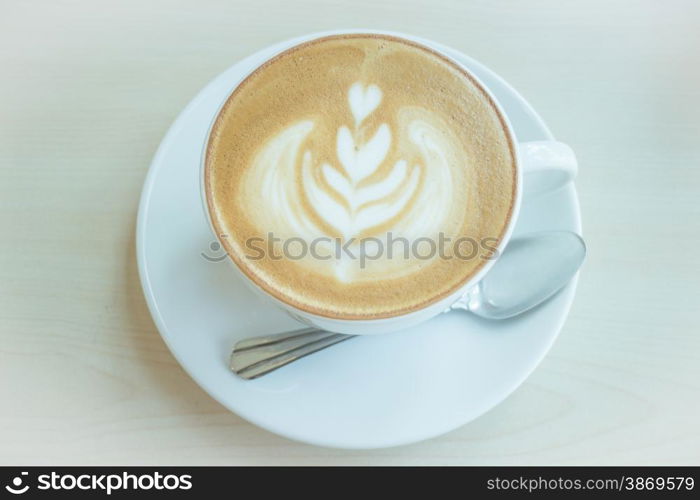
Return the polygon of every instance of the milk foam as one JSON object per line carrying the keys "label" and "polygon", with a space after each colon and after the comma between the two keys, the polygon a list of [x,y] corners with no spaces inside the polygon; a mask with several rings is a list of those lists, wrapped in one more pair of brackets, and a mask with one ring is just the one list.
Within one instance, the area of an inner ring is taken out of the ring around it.
{"label": "milk foam", "polygon": [[[512,145],[497,108],[480,86],[459,66],[429,49],[397,37],[372,34],[327,36],[284,51],[246,77],[228,98],[214,124],[207,147],[204,183],[211,222],[229,256],[247,277],[266,292],[301,310],[333,318],[358,319],[390,317],[411,312],[453,294],[486,263],[482,258],[446,258],[436,253],[425,259],[426,245],[406,253],[402,242],[361,266],[359,241],[365,244],[365,255],[376,255],[377,241],[440,241],[443,234],[454,242],[464,239],[479,240],[503,236],[512,211],[516,185],[516,168]],[[283,245],[294,240],[308,243],[304,258],[296,258],[299,244]],[[354,259],[338,249],[338,241],[354,255]],[[448,253],[454,248],[448,243],[443,247]]]}
{"label": "milk foam", "polygon": [[[404,113],[399,109],[395,129],[386,123],[379,124],[373,132],[366,130],[365,122],[382,102],[382,91],[377,85],[355,82],[347,91],[348,119],[352,118],[351,124],[338,127],[336,138],[336,162],[318,162],[313,150],[304,147],[305,140],[314,133],[315,123],[309,119],[288,125],[262,145],[246,178],[246,191],[258,194],[267,201],[267,208],[257,215],[259,225],[280,236],[301,237],[308,242],[323,237],[341,237],[344,241],[357,240],[352,246],[358,246],[360,238],[375,237],[391,232],[394,236],[413,239],[430,236],[444,226],[449,216],[453,185],[447,151],[457,149],[440,133],[438,122],[430,123],[431,112],[421,109],[421,119],[415,118],[415,113]],[[401,158],[390,160],[387,153],[402,132],[419,152],[416,162]],[[359,277],[359,264],[346,260],[327,264],[325,272],[344,282]],[[410,271],[410,266],[383,259],[373,263],[372,278],[387,278]],[[388,171],[380,175],[379,169],[390,161]],[[312,262],[317,273],[321,267],[318,262]],[[362,142],[362,136],[370,138]]]}

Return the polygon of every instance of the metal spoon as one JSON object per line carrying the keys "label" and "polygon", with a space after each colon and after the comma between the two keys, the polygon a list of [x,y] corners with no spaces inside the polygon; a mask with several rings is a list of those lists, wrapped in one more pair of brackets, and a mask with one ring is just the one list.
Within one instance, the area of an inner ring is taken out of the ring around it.
{"label": "metal spoon", "polygon": [[[496,320],[510,318],[526,311],[544,302],[568,283],[582,265],[586,252],[585,242],[577,234],[565,231],[553,231],[532,234],[511,240],[502,255],[483,279],[446,311],[457,309],[465,310],[484,318]],[[244,379],[254,379],[308,355],[357,336],[328,332],[312,327],[283,333],[246,339],[235,344],[230,360],[230,369]]]}

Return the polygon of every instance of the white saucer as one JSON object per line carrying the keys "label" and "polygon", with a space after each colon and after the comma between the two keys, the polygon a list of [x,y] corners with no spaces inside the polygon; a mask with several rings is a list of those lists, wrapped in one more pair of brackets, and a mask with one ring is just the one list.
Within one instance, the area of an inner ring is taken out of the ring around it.
{"label": "white saucer", "polygon": [[[472,420],[501,402],[523,382],[546,354],[565,321],[575,293],[576,280],[546,304],[515,319],[494,323],[460,312],[444,315],[407,331],[352,340],[306,358],[255,381],[242,381],[226,368],[232,345],[239,339],[296,328],[300,325],[275,307],[256,297],[238,278],[228,262],[212,262],[203,257],[221,258],[205,218],[199,192],[199,160],[207,129],[222,100],[245,74],[271,55],[308,37],[280,43],[245,59],[216,78],[193,99],[171,127],[154,158],[143,190],[137,224],[137,256],[144,294],[157,327],[176,359],[200,386],[223,405],[254,424],[292,439],[324,446],[347,448],[375,448],[406,444],[443,434]],[[520,141],[553,138],[543,121],[515,90],[484,66],[454,50],[422,40],[461,61],[489,87],[505,109]],[[524,202],[515,235],[531,231],[563,229],[580,232],[580,211],[573,184],[550,194]]]}

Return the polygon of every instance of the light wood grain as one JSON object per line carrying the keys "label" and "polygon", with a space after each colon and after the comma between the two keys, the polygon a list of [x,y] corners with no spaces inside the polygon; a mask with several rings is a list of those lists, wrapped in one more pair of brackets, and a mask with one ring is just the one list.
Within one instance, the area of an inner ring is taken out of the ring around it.
{"label": "light wood grain", "polygon": [[[0,21],[0,440],[0,464],[671,464],[700,462],[700,330],[698,326],[700,185],[700,9],[696,1],[591,1],[471,2],[452,0],[244,1],[2,2]],[[204,84],[235,61],[271,43],[306,32],[343,27],[383,28],[413,33],[456,47],[493,68],[523,93],[543,115],[557,136],[572,145],[580,160],[579,192],[590,251],[571,315],[557,343],[533,376],[507,401],[469,425],[440,438],[411,446],[368,452],[327,450],[295,443],[256,428],[221,407],[194,384],[172,358],[157,333],[144,304],[137,277],[133,236],[138,197],[152,154],[176,114]]]}

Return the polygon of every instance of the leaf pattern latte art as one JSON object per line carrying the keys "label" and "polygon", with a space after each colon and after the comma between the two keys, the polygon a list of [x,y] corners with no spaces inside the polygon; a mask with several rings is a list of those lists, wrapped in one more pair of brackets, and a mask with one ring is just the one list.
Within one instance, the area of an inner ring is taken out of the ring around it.
{"label": "leaf pattern latte art", "polygon": [[[314,151],[303,146],[316,125],[312,120],[305,120],[289,125],[266,142],[256,156],[245,183],[250,193],[260,193],[266,206],[255,214],[259,227],[282,237],[299,237],[307,241],[323,237],[340,237],[345,241],[390,232],[394,235],[412,239],[429,235],[448,218],[452,179],[446,153],[447,146],[436,124],[424,118],[428,113],[410,119],[398,130],[394,130],[386,123],[379,124],[371,135],[367,134],[366,123],[382,102],[383,93],[379,86],[357,82],[348,89],[347,102],[353,123],[340,126],[336,133],[335,161],[315,161]],[[419,162],[399,157],[388,161],[389,152],[401,131],[420,156]],[[350,280],[356,275],[350,262],[334,262],[331,267],[337,279]],[[398,267],[387,262],[383,264],[387,273],[395,272]],[[385,175],[375,175],[382,168],[387,169]]]}

